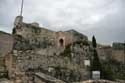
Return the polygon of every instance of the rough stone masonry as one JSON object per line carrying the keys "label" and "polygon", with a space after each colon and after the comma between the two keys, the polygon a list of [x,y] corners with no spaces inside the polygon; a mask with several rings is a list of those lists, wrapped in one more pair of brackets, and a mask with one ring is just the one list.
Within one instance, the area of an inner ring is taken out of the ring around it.
{"label": "rough stone masonry", "polygon": [[[68,82],[72,82],[86,80],[90,78],[90,73],[89,68],[90,64],[90,53],[91,55],[90,49],[90,45],[89,45],[87,36],[84,35],[74,30],[64,31],[60,31],[58,32],[52,31],[41,27],[40,28],[38,23],[30,23],[32,24],[24,23],[23,21],[23,17],[19,16],[17,16],[14,23],[13,33],[14,41],[13,49],[11,53],[6,56],[12,58],[6,58],[8,59],[6,63],[10,74],[9,73],[10,78],[14,78],[15,75],[20,72],[26,72],[24,73],[31,71],[37,72],[41,72],[45,74],[49,75],[61,80]],[[88,61],[88,65],[85,64],[85,61]]]}

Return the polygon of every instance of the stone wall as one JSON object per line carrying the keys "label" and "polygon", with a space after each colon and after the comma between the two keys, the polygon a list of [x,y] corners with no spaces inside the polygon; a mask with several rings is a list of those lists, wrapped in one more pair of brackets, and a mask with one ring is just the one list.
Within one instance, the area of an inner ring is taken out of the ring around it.
{"label": "stone wall", "polygon": [[[50,75],[55,77],[59,79],[61,79],[67,81],[74,81],[85,80],[90,78],[89,66],[86,66],[84,62],[84,60],[90,60],[90,52],[88,44],[87,46],[81,43],[75,43],[70,45],[63,48],[57,49],[53,47],[51,48],[44,49],[30,50],[23,51],[19,50],[13,50],[13,53],[12,53],[16,58],[16,67],[22,71],[27,71],[29,69],[33,69],[37,71],[45,72],[46,70],[46,74],[50,74]],[[72,74],[73,77],[69,76]]]}
{"label": "stone wall", "polygon": [[125,61],[125,55],[124,50],[113,50],[112,53],[112,58],[117,61],[120,62],[124,63]]}
{"label": "stone wall", "polygon": [[6,59],[5,61],[5,55],[9,53],[9,51],[10,53],[13,47],[13,41],[14,43],[12,35],[9,34],[4,32],[0,31],[0,78],[5,77],[7,77],[7,72],[5,63]]}
{"label": "stone wall", "polygon": [[0,31],[0,57],[3,57],[12,50],[14,41],[12,35],[7,33],[3,32]]}
{"label": "stone wall", "polygon": [[102,60],[106,61],[112,58],[112,47],[110,46],[105,46],[97,48],[98,53],[100,60]]}
{"label": "stone wall", "polygon": [[30,23],[32,24],[25,23],[23,22],[23,18],[19,16],[15,20],[13,32],[14,43],[12,52],[6,56],[6,64],[10,74],[9,73],[10,77],[13,77],[16,73],[25,72],[26,74],[27,70],[29,72],[31,71],[38,72],[38,71],[49,75],[61,80],[69,82],[86,80],[90,78],[90,62],[86,65],[85,62],[86,60],[90,61],[91,53],[89,43],[88,45],[88,40],[87,36],[84,35],[73,30],[66,31],[62,32],[63,31],[56,32],[39,27],[38,24]]}
{"label": "stone wall", "polygon": [[[57,32],[46,29],[42,27],[36,26],[39,24],[29,23],[31,24],[25,23],[23,22],[22,17],[20,17],[18,16],[15,20],[15,26],[13,30],[13,34],[15,35],[19,35],[23,38],[27,40],[27,42],[29,42],[31,44],[37,44],[39,45],[45,43],[45,41],[47,42],[48,40],[48,44],[50,44],[54,46],[60,46],[64,46],[69,44],[73,42],[80,41],[80,40],[83,41],[87,40],[88,42],[88,40],[87,36],[83,35],[84,34],[78,33],[79,32],[73,30],[65,31],[62,32],[62,31]],[[62,45],[61,45],[61,41],[62,41]]]}
{"label": "stone wall", "polygon": [[[40,28],[38,23],[24,23],[23,21],[23,17],[21,16],[17,16],[14,23],[13,35],[2,33],[0,31],[0,55],[2,60],[5,59],[3,65],[4,63],[4,65],[8,71],[9,78],[16,79],[15,81],[32,81],[32,77],[31,73],[28,78],[26,73],[36,72],[40,72],[62,80],[69,83],[70,82],[77,82],[86,80],[90,79],[90,65],[91,67],[90,61],[92,54],[92,47],[88,40],[87,36],[84,35],[74,30],[64,31],[59,31],[57,32],[46,29],[42,27],[41,26]],[[124,69],[121,65],[121,61],[123,64],[124,60],[124,55],[123,44],[120,43],[116,44],[112,47],[108,46],[102,46],[97,48],[98,55],[102,64],[105,64],[102,66],[111,66],[112,69],[115,74],[113,75],[123,77],[124,75],[122,69]],[[118,46],[116,45],[120,46],[121,49],[114,49],[115,48]],[[31,79],[30,77],[31,74]]]}
{"label": "stone wall", "polygon": [[125,61],[125,43],[121,43],[115,42],[112,44],[112,58],[118,61],[119,62],[120,62],[124,63]]}
{"label": "stone wall", "polygon": [[[108,46],[102,46],[97,48],[98,54],[101,60],[105,60],[104,61],[112,59],[118,61],[116,62],[124,63],[125,59],[125,52],[123,48],[124,47],[123,44],[120,43],[116,44],[115,42],[116,45],[112,46],[114,47]],[[118,45],[120,44],[120,46]]]}
{"label": "stone wall", "polygon": [[115,50],[125,50],[125,43],[115,42],[112,44],[112,48]]}

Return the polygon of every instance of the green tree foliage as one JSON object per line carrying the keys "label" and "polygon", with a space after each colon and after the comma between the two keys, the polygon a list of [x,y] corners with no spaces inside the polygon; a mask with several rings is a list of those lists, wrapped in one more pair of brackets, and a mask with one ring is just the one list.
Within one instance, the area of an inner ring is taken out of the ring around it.
{"label": "green tree foliage", "polygon": [[94,49],[93,50],[93,54],[91,62],[91,71],[100,71],[102,74],[102,68],[101,63],[99,59],[98,54],[96,48],[97,46],[95,36],[93,36],[92,39],[92,45]]}
{"label": "green tree foliage", "polygon": [[110,65],[107,63],[108,64],[103,64],[102,67],[102,78],[105,79],[110,80],[114,80],[114,78],[113,74],[114,76],[113,71]]}
{"label": "green tree foliage", "polygon": [[102,67],[101,69],[101,65],[97,52],[95,48],[93,51],[93,58],[91,64],[91,70],[94,71],[98,71],[96,70],[101,71]]}
{"label": "green tree foliage", "polygon": [[93,35],[92,40],[92,44],[95,49],[97,47],[95,35],[94,37]]}
{"label": "green tree foliage", "polygon": [[100,71],[101,73],[101,79],[114,80],[113,73],[112,69],[110,65],[108,65],[109,63],[104,64],[103,62],[103,64],[101,63],[99,58],[98,55],[96,48],[97,46],[95,37],[93,35],[92,39],[93,53],[92,59],[91,62],[91,71]]}
{"label": "green tree foliage", "polygon": [[13,28],[12,34],[16,34],[16,30],[17,29]]}
{"label": "green tree foliage", "polygon": [[96,70],[101,71],[101,64],[99,59],[98,54],[95,48],[96,48],[97,45],[96,42],[95,36],[93,36],[92,39],[92,44],[94,49],[93,50],[93,54],[91,64],[91,70],[94,71]]}

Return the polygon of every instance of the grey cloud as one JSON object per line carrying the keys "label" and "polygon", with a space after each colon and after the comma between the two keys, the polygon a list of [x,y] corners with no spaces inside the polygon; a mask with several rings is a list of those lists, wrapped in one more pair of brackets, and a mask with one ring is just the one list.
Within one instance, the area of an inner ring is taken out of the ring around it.
{"label": "grey cloud", "polygon": [[118,12],[121,14],[119,14],[111,15],[106,18],[102,21],[98,22],[100,23],[95,24],[92,26],[90,26],[95,28],[90,29],[83,31],[88,35],[89,35],[90,40],[93,34],[94,35],[97,37],[97,41],[105,44],[109,44],[110,42],[110,44],[115,41],[118,42],[124,42],[125,38],[124,36],[125,34],[125,23],[124,25],[125,20],[125,16],[123,16],[125,13],[125,11],[122,10]]}
{"label": "grey cloud", "polygon": [[[125,10],[125,0],[24,0],[24,9],[23,14],[25,23],[26,22],[32,22],[36,21],[40,23],[41,26],[44,26],[48,28],[49,29],[55,30],[59,30],[76,29],[76,30],[86,34],[90,37],[89,38],[94,34],[96,34],[98,39],[99,39],[99,42],[106,42],[117,41],[117,40],[121,41],[123,39],[118,37],[120,37],[125,34],[123,32],[125,25],[124,23],[122,23],[125,18],[122,16],[124,15],[123,13]],[[20,13],[20,6],[21,0],[0,0],[0,25],[1,29],[0,30],[3,30],[8,32],[12,29],[13,25],[14,18]],[[103,37],[107,36],[103,34],[105,33],[109,34],[109,27],[111,31],[115,31],[113,33],[113,35],[109,36],[106,38]],[[4,27],[9,27],[7,28],[2,28]],[[117,27],[122,27],[118,29]],[[117,38],[114,38],[114,34],[115,36]],[[106,30],[101,30],[104,29]],[[116,31],[117,29],[117,33]]]}

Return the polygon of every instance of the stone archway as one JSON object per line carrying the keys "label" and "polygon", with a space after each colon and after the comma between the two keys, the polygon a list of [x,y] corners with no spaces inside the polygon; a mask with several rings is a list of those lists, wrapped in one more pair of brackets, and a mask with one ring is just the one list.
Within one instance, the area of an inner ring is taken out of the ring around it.
{"label": "stone archway", "polygon": [[59,39],[59,44],[60,46],[64,46],[64,39],[62,38]]}

